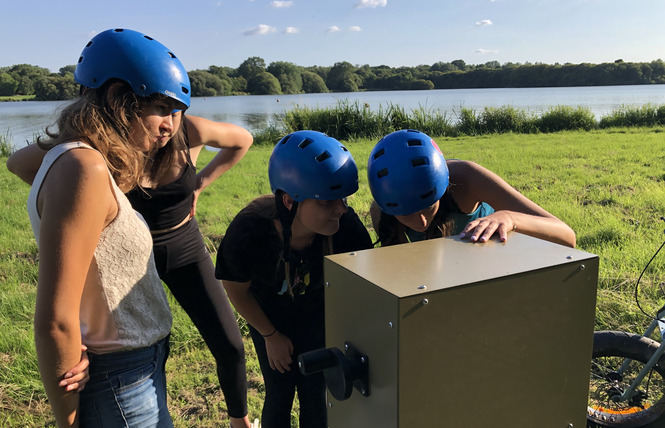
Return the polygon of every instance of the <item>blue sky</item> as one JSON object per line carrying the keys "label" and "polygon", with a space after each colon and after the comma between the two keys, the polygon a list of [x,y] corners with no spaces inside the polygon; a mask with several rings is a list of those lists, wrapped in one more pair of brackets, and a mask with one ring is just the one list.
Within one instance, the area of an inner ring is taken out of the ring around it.
{"label": "blue sky", "polygon": [[56,71],[63,66],[75,63],[83,47],[94,34],[109,28],[128,28],[144,32],[162,42],[178,55],[187,70],[204,69],[211,65],[238,67],[247,57],[258,56],[267,62],[286,61],[302,66],[318,65],[327,66],[344,60],[356,65],[412,66],[461,59],[470,65],[488,62],[599,63],[617,60],[644,62],[665,58],[665,0],[290,0],[286,1],[260,0],[62,0],[13,0],[2,4],[3,19],[0,28],[0,67],[24,63],[41,66]]}

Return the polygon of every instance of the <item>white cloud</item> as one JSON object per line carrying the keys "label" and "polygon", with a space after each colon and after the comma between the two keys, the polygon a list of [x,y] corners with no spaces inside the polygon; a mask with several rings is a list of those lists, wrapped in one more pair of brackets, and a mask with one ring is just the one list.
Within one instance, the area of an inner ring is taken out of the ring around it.
{"label": "white cloud", "polygon": [[269,6],[273,8],[287,8],[292,6],[293,5],[293,1],[283,1],[275,0],[270,2]]}
{"label": "white cloud", "polygon": [[493,54],[497,54],[500,52],[497,50],[490,50],[479,48],[474,52],[483,55]]}
{"label": "white cloud", "polygon": [[295,34],[299,33],[299,29],[295,27],[286,27],[286,29],[282,32],[285,34]]}
{"label": "white cloud", "polygon": [[487,19],[479,21],[478,21],[474,24],[477,26],[489,26],[493,25],[493,22],[491,20]]}
{"label": "white cloud", "polygon": [[351,26],[350,28],[349,26],[349,31],[356,32],[361,32],[362,30],[360,26]]}
{"label": "white cloud", "polygon": [[340,31],[340,28],[338,26],[332,25],[334,26],[331,26],[325,30],[327,34],[328,33],[336,32]]}
{"label": "white cloud", "polygon": [[275,32],[276,28],[268,25],[262,24],[258,26],[247,30],[242,34],[249,36],[254,35],[264,35]]}
{"label": "white cloud", "polygon": [[359,9],[360,8],[365,8],[369,7],[371,8],[375,8],[379,6],[384,7],[387,5],[387,0],[360,0],[354,7]]}

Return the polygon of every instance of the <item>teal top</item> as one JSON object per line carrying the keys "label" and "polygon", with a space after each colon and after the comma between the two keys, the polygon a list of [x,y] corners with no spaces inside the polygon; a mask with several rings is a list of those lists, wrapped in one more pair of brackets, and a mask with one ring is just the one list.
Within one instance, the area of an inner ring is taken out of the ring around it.
{"label": "teal top", "polygon": [[[454,221],[453,228],[453,235],[459,235],[469,222],[489,215],[494,213],[494,209],[488,204],[482,201],[477,208],[473,212],[468,214],[464,213],[450,213],[448,219],[449,219]],[[406,234],[409,242],[423,241],[425,236],[424,232],[418,232],[411,229],[407,228]]]}

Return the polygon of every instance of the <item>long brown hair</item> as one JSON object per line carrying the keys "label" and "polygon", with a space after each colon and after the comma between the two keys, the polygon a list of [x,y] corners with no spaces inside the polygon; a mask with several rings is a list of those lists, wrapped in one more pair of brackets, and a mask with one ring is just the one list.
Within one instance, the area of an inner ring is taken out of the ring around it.
{"label": "long brown hair", "polygon": [[[451,213],[460,213],[461,211],[450,194],[451,193],[448,188],[439,201],[439,207],[427,230],[424,232],[426,240],[441,237],[450,236],[454,228],[454,220],[449,218]],[[371,207],[376,217],[377,209],[380,214],[378,225],[376,232],[382,246],[388,246],[408,242],[407,233],[407,228],[394,216],[384,213],[374,202]]]}
{"label": "long brown hair", "polygon": [[[114,80],[106,83],[97,89],[82,88],[80,96],[61,111],[55,123],[57,130],[50,126],[46,128],[46,134],[50,139],[46,141],[37,140],[39,145],[44,150],[66,142],[79,141],[87,143],[101,153],[118,187],[125,192],[137,186],[143,177],[148,159],[130,140],[130,134],[134,126],[142,127],[147,136],[147,132],[141,120],[141,103],[152,101],[137,96],[125,82]],[[120,83],[111,90],[108,89],[116,83]]]}

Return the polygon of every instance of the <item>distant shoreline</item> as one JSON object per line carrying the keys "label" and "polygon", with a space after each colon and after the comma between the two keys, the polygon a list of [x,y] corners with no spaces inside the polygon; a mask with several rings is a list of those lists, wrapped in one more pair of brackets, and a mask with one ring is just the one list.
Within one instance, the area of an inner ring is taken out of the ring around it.
{"label": "distant shoreline", "polygon": [[13,102],[30,101],[34,101],[35,99],[35,95],[16,95],[12,96],[0,96],[0,102]]}

